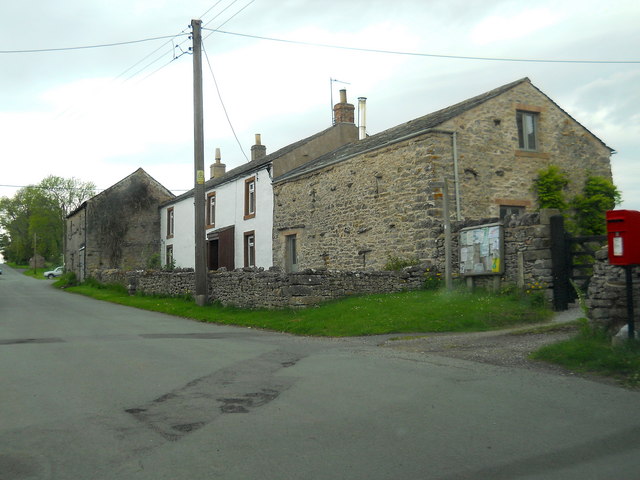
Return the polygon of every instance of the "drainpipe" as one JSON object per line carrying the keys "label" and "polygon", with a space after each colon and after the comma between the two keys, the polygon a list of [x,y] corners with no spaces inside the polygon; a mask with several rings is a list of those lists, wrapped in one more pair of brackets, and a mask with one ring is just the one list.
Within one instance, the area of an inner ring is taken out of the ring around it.
{"label": "drainpipe", "polygon": [[452,135],[453,160],[454,164],[454,183],[456,206],[456,218],[459,222],[461,219],[461,207],[460,200],[459,177],[458,159],[457,136],[457,132],[453,130]]}

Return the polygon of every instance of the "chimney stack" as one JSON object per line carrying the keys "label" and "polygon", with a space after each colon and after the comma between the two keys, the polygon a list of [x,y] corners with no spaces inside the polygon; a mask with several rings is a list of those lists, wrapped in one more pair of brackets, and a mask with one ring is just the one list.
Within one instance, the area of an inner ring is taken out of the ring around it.
{"label": "chimney stack", "polygon": [[210,177],[211,179],[220,177],[225,174],[226,170],[226,165],[221,162],[221,158],[220,149],[216,147],[215,152],[215,163],[210,165]]}
{"label": "chimney stack", "polygon": [[251,148],[251,161],[257,160],[262,158],[266,156],[266,146],[261,144],[261,134],[255,134],[255,144]]}
{"label": "chimney stack", "polygon": [[355,108],[353,104],[347,103],[347,97],[345,89],[340,89],[340,102],[334,106],[334,124],[341,123],[354,123],[354,112]]}

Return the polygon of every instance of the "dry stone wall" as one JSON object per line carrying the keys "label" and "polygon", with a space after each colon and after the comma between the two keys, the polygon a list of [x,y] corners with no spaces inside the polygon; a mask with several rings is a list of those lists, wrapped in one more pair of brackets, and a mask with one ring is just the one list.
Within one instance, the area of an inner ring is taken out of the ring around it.
{"label": "dry stone wall", "polygon": [[[400,272],[393,271],[377,272],[333,272],[326,270],[309,270],[293,273],[285,273],[276,268],[268,270],[247,268],[231,271],[209,272],[209,300],[227,306],[235,306],[243,308],[267,308],[271,309],[304,307],[347,296],[380,293],[389,293],[421,289],[424,282],[424,275],[427,265],[406,268]],[[94,272],[94,278],[105,283],[115,283],[127,286],[132,291],[173,296],[192,295],[195,289],[194,271],[169,272],[104,270]]]}
{"label": "dry stone wall", "polygon": [[[586,303],[588,308],[588,316],[592,324],[602,327],[613,333],[617,332],[621,326],[626,325],[628,320],[626,294],[626,277],[624,268],[619,266],[611,265],[608,260],[608,249],[605,247],[596,253],[596,261],[594,265],[594,272],[589,285]],[[640,327],[640,282],[640,267],[632,267],[634,310],[634,318],[636,329]]]}

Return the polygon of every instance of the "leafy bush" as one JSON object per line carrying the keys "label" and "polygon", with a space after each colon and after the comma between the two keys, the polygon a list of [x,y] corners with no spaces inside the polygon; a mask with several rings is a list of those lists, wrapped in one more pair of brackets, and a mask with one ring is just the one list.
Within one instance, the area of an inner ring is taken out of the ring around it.
{"label": "leafy bush", "polygon": [[581,234],[586,235],[599,235],[606,234],[606,223],[605,212],[614,208],[616,204],[621,201],[621,196],[619,191],[611,181],[603,177],[589,176],[585,183],[583,194],[578,195],[572,200],[571,205],[575,211],[575,222]]}
{"label": "leafy bush", "polygon": [[443,287],[443,279],[440,273],[435,271],[431,271],[431,269],[427,269],[424,274],[424,278],[423,287],[426,290],[437,290]]}
{"label": "leafy bush", "polygon": [[73,272],[66,272],[57,279],[53,284],[56,288],[65,288],[74,286],[78,285],[77,275]]}
{"label": "leafy bush", "polygon": [[147,268],[151,270],[159,270],[161,267],[161,258],[159,253],[151,254],[147,261]]}

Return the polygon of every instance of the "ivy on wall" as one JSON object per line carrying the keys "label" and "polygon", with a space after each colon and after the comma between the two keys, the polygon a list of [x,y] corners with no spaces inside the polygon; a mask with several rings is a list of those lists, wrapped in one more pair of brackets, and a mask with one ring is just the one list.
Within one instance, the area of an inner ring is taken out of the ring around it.
{"label": "ivy on wall", "polygon": [[107,261],[107,267],[112,268],[119,267],[122,259],[124,243],[128,232],[132,217],[153,205],[154,198],[147,183],[140,179],[134,177],[128,184],[112,191],[106,191],[96,197],[90,202],[87,220],[87,229],[89,234],[93,235],[101,252],[105,256],[100,260],[103,264]]}

